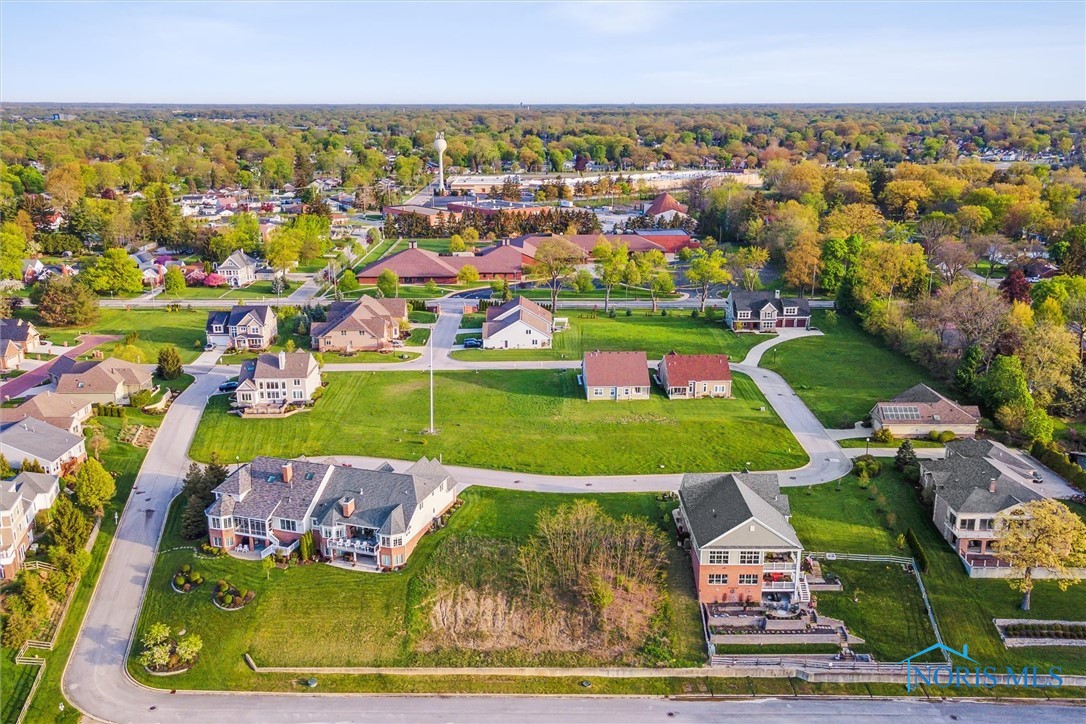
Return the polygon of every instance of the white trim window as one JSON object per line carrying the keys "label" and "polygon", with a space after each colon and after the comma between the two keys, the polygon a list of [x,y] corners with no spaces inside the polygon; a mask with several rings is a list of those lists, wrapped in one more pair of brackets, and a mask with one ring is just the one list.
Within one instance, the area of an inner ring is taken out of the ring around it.
{"label": "white trim window", "polygon": [[758,582],[758,574],[738,574],[738,585],[756,585]]}
{"label": "white trim window", "polygon": [[739,552],[739,565],[754,565],[762,563],[762,555],[761,551],[753,550],[744,550]]}
{"label": "white trim window", "polygon": [[718,573],[710,573],[708,576],[708,585],[728,585],[728,574]]}
{"label": "white trim window", "polygon": [[712,549],[708,551],[707,563],[711,565],[719,565],[728,564],[730,558],[728,550]]}

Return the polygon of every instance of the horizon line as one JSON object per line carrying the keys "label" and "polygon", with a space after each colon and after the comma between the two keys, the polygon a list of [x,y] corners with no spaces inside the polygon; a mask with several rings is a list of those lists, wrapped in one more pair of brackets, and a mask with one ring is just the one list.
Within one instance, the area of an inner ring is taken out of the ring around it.
{"label": "horizon line", "polygon": [[973,105],[1048,104],[1086,104],[1086,98],[1080,99],[1014,99],[992,100],[910,100],[832,101],[640,101],[618,102],[610,101],[588,102],[513,102],[491,101],[467,102],[435,102],[417,101],[405,102],[383,101],[352,102],[338,101],[258,101],[248,102],[226,101],[118,101],[106,100],[84,101],[45,100],[0,100],[0,107],[26,105],[66,105],[163,106],[194,107],[202,106],[239,107],[264,106],[338,106],[371,107],[395,106],[414,107],[507,107],[512,108],[537,106],[558,107],[704,106],[854,106],[877,105]]}

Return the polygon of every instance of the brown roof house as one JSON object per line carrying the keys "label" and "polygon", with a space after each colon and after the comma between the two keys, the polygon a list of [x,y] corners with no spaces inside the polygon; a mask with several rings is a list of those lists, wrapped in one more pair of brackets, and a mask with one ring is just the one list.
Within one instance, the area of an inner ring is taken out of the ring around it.
{"label": "brown roof house", "polygon": [[644,215],[659,220],[671,221],[675,216],[684,217],[688,215],[688,207],[680,203],[669,193],[663,192],[657,196],[645,210]]}
{"label": "brown roof house", "polygon": [[728,355],[719,354],[680,355],[673,351],[663,357],[657,368],[656,381],[670,398],[731,397],[732,380]]}
{"label": "brown roof house", "polygon": [[401,325],[408,319],[408,307],[405,299],[378,299],[365,295],[355,302],[333,302],[328,309],[325,322],[316,322],[311,325],[310,334],[312,348],[321,352],[330,351],[344,352],[385,350],[391,348],[393,340],[399,339]]}
{"label": "brown roof house", "polygon": [[87,403],[116,403],[127,404],[130,394],[140,390],[152,389],[152,374],[146,367],[111,357],[98,362],[74,360],[68,357],[60,357],[49,370],[50,377],[56,382],[56,394]]}
{"label": "brown roof house", "polygon": [[241,409],[252,408],[278,411],[289,404],[302,405],[312,402],[313,394],[320,386],[319,366],[310,352],[297,352],[289,353],[281,351],[277,354],[262,354],[256,359],[243,362],[236,394],[237,404]]}
{"label": "brown roof house", "polygon": [[535,302],[523,297],[517,298],[498,306],[487,308],[486,313],[486,321],[482,327],[483,349],[543,349],[551,347],[553,334],[553,317],[550,311]]}
{"label": "brown roof house", "polygon": [[30,418],[38,420],[75,434],[81,434],[83,430],[83,423],[92,416],[93,412],[91,403],[71,395],[61,395],[50,392],[45,392],[34,396],[15,408],[0,410],[0,421],[16,421],[25,418]]}
{"label": "brown roof house", "polygon": [[895,437],[923,437],[934,431],[951,431],[958,437],[974,437],[981,414],[977,406],[961,405],[945,397],[926,385],[918,384],[886,402],[878,402],[871,411],[872,425],[873,430],[889,429]]}
{"label": "brown roof house", "polygon": [[582,366],[582,381],[585,387],[587,400],[648,400],[651,392],[646,353],[642,351],[626,351],[606,352],[597,351],[584,354]]}
{"label": "brown roof house", "polygon": [[38,351],[41,347],[41,340],[40,335],[34,325],[24,320],[18,319],[0,319],[0,371],[17,369],[25,358],[26,353]]}

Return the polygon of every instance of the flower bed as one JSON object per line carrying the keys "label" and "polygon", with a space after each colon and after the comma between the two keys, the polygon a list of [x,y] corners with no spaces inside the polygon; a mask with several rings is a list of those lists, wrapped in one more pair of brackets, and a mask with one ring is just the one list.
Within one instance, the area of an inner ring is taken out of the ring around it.
{"label": "flower bed", "polygon": [[150,674],[161,676],[165,676],[183,673],[191,668],[195,662],[202,647],[202,640],[197,634],[186,634],[182,630],[176,638],[172,636],[170,628],[161,622],[152,625],[144,635],[141,641],[144,648],[139,657],[139,661]]}
{"label": "flower bed", "polygon": [[1086,640],[1086,624],[1036,623],[1017,623],[1004,626],[1005,636],[1011,638],[1041,638],[1079,640]]}
{"label": "flower bed", "polygon": [[247,591],[243,594],[235,587],[227,581],[220,580],[217,585],[213,600],[216,606],[224,610],[237,610],[242,608],[249,604],[255,597],[255,593],[251,590]]}
{"label": "flower bed", "polygon": [[175,592],[182,593],[189,593],[192,589],[201,585],[205,580],[199,572],[193,570],[189,564],[183,564],[171,580],[171,587]]}

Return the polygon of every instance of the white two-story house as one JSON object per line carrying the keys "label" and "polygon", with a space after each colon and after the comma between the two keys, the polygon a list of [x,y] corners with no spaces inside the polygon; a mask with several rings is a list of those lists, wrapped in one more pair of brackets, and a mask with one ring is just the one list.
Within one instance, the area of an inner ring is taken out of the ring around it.
{"label": "white two-story house", "polygon": [[289,353],[281,351],[277,354],[261,354],[256,360],[248,360],[243,363],[236,394],[237,404],[242,409],[262,405],[281,406],[289,404],[303,405],[312,401],[313,394],[320,386],[319,366],[310,352],[297,352]]}

